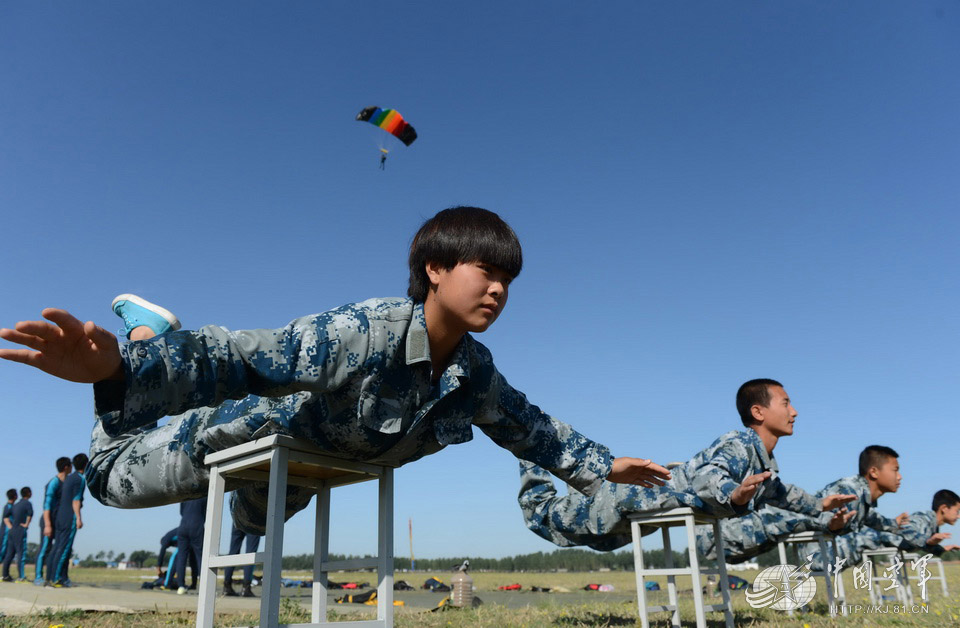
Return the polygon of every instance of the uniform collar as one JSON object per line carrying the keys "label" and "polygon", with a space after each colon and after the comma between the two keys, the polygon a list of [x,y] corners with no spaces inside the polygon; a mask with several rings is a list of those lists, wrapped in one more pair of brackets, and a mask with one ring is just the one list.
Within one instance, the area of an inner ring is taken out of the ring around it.
{"label": "uniform collar", "polygon": [[[407,365],[422,362],[430,363],[431,357],[423,303],[414,303],[409,327],[406,336],[406,353],[405,357]],[[470,378],[470,349],[474,339],[468,334],[464,334],[464,336],[456,347],[449,363],[443,374],[443,380],[449,377]]]}
{"label": "uniform collar", "polygon": [[749,440],[753,445],[757,452],[764,468],[774,472],[779,473],[778,465],[772,454],[768,454],[764,444],[755,430],[751,429],[744,430]]}

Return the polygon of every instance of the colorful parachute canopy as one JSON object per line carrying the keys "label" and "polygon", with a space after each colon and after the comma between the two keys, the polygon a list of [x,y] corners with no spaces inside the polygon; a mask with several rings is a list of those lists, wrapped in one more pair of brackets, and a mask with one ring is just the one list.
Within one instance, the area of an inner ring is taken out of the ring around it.
{"label": "colorful parachute canopy", "polygon": [[363,109],[355,118],[359,121],[365,121],[381,128],[395,136],[404,144],[408,146],[414,142],[417,138],[417,134],[413,127],[406,122],[398,111],[390,109],[382,109],[379,107],[374,106]]}

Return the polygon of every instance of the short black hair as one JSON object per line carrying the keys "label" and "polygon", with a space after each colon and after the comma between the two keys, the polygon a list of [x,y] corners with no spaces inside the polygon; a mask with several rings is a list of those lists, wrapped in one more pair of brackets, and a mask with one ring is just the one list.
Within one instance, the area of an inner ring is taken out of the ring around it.
{"label": "short black hair", "polygon": [[453,269],[458,263],[485,263],[498,267],[514,278],[518,276],[522,268],[522,250],[518,239],[511,227],[494,212],[477,207],[460,206],[442,210],[423,224],[415,235],[410,246],[409,261],[410,276],[407,294],[417,303],[425,301],[431,285],[425,269],[428,262],[439,264],[445,270]]}
{"label": "short black hair", "polygon": [[13,488],[10,488],[6,493],[8,501],[15,500],[17,497],[17,490]]}
{"label": "short black hair", "polygon": [[865,448],[861,453],[859,457],[859,475],[866,476],[871,468],[875,467],[880,468],[890,459],[899,457],[898,453],[889,447],[878,445],[872,445]]}
{"label": "short black hair", "polygon": [[74,456],[72,460],[73,466],[76,471],[81,473],[85,470],[88,463],[88,456],[83,453],[79,453]]}
{"label": "short black hair", "polygon": [[932,510],[937,511],[941,505],[951,507],[960,502],[960,497],[953,491],[947,489],[943,489],[936,492],[933,497],[932,504]]}
{"label": "short black hair", "polygon": [[56,460],[56,468],[58,473],[63,471],[72,464],[70,457],[61,457]]}
{"label": "short black hair", "polygon": [[782,384],[773,379],[762,378],[750,380],[741,385],[737,392],[736,399],[736,407],[743,424],[748,427],[755,422],[750,409],[755,405],[759,405],[763,407],[768,407],[771,401],[771,396],[769,390],[771,386],[783,387]]}
{"label": "short black hair", "polygon": [[21,497],[25,498],[29,498],[32,494],[32,492],[29,486],[25,486],[21,488],[20,493]]}

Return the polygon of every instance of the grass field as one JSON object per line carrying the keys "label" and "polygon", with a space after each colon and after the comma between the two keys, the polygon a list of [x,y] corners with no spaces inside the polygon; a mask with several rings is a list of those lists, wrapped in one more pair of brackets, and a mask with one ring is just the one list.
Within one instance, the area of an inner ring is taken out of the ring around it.
{"label": "grass field", "polygon": [[[468,610],[456,609],[433,611],[397,607],[395,625],[399,628],[446,628],[489,627],[562,628],[576,626],[639,626],[635,598],[624,600],[625,595],[635,595],[635,582],[630,572],[552,573],[473,573],[477,596],[489,598],[499,585],[517,582],[527,590],[531,585],[568,588],[573,593],[534,594],[519,592],[511,594],[529,600],[529,606],[512,608],[490,603]],[[733,592],[736,625],[757,628],[848,626],[886,626],[925,627],[960,626],[960,562],[946,565],[951,596],[943,599],[938,583],[930,583],[930,599],[927,609],[897,609],[891,600],[886,613],[853,612],[846,617],[831,619],[827,613],[825,594],[820,580],[812,612],[796,613],[792,618],[779,611],[752,609],[746,602],[742,591]],[[0,626],[7,628],[80,628],[98,628],[192,626],[196,620],[193,612],[166,613],[148,612],[133,614],[46,611],[27,616],[0,618]],[[145,572],[98,570],[77,570],[72,575],[77,582],[139,583]],[[281,622],[290,623],[309,622],[309,611],[305,604],[287,598],[283,602]],[[681,610],[684,626],[694,626],[694,613],[689,580],[678,579],[681,596]],[[597,594],[595,599],[586,602],[580,589],[588,582],[612,584],[618,595],[616,601],[606,594]],[[218,615],[218,626],[256,625],[258,619],[253,614]],[[848,604],[868,605],[867,591],[853,589],[852,575],[847,571],[845,579]],[[399,573],[395,576],[417,586],[430,575],[448,581],[450,573]],[[337,580],[374,580],[376,574],[338,574]],[[363,612],[338,613],[333,611],[330,620],[360,619]],[[666,591],[648,594],[649,604],[666,603]],[[669,615],[662,613],[652,617],[654,626],[669,627]],[[723,626],[721,613],[708,613],[710,626]],[[757,572],[740,572],[740,576],[751,582]],[[285,573],[289,577],[307,577],[307,574]],[[370,608],[368,612],[372,617],[376,609]]]}

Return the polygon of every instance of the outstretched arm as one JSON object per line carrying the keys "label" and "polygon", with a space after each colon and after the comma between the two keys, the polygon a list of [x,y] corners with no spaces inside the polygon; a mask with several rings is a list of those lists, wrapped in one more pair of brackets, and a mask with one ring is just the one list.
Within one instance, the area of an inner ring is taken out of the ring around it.
{"label": "outstretched arm", "polygon": [[648,488],[665,485],[665,481],[671,478],[670,471],[648,459],[625,457],[618,457],[613,460],[612,469],[606,479],[611,482],[618,483],[634,484]]}
{"label": "outstretched arm", "polygon": [[856,495],[842,494],[833,494],[823,498],[821,502],[824,511],[831,510],[844,506],[844,505],[857,499]]}
{"label": "outstretched arm", "polygon": [[746,505],[752,498],[761,484],[771,476],[771,472],[767,471],[759,474],[755,474],[747,477],[733,492],[730,499],[733,504],[740,506]]}
{"label": "outstretched arm", "polygon": [[122,378],[120,350],[116,336],[90,321],[82,323],[64,309],[48,308],[42,311],[42,316],[49,321],[22,321],[17,323],[14,329],[0,329],[0,338],[24,346],[28,349],[0,349],[0,358],[29,365],[65,380],[84,383],[93,383],[105,380]]}

